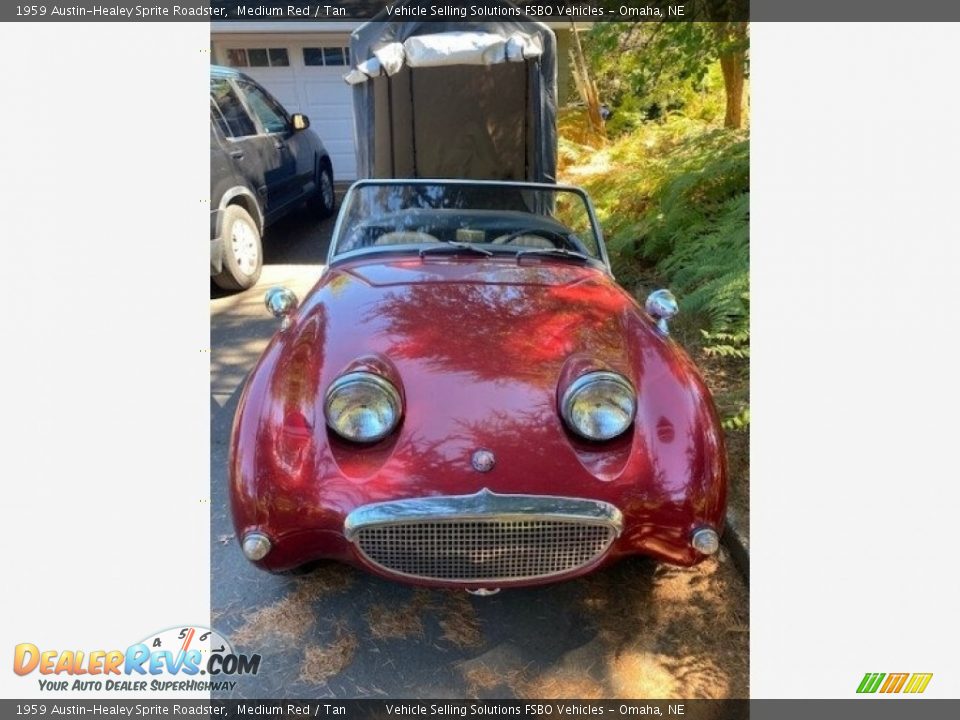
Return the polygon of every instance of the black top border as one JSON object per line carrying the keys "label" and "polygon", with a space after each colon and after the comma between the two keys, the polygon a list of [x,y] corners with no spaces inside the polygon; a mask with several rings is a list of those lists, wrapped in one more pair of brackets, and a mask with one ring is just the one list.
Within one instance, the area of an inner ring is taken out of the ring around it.
{"label": "black top border", "polygon": [[553,0],[407,0],[394,3],[415,10],[416,14],[386,16],[387,0],[283,0],[69,0],[62,2],[39,1],[34,4],[3,3],[0,7],[0,22],[179,22],[245,23],[250,22],[341,22],[354,24],[369,20],[407,20],[447,22],[460,19],[476,22],[485,20],[530,19],[556,24],[565,22],[652,21],[803,22],[814,21],[960,21],[960,3],[949,3],[942,0],[913,0],[908,3],[888,0]]}
{"label": "black top border", "polygon": [[469,21],[528,19],[550,22],[669,21],[797,22],[803,21],[960,21],[960,3],[948,3],[941,0],[913,0],[909,3],[884,0],[557,0],[551,2],[536,0],[399,0],[395,5],[403,6],[410,12],[388,16],[385,12],[388,0],[324,0],[309,2],[302,0],[72,0],[61,2],[41,1],[34,4],[3,3],[0,7],[0,21],[63,22],[211,22],[215,23],[282,22],[337,22],[354,23],[370,20],[407,20],[447,22],[463,19]]}

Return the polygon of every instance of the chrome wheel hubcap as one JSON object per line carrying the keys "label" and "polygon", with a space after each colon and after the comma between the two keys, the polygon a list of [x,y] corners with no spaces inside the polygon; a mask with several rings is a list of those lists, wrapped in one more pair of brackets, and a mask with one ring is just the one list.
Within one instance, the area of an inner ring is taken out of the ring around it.
{"label": "chrome wheel hubcap", "polygon": [[245,275],[252,275],[256,270],[259,259],[259,251],[257,245],[255,233],[250,226],[243,222],[234,222],[231,233],[231,243],[234,257],[239,268]]}

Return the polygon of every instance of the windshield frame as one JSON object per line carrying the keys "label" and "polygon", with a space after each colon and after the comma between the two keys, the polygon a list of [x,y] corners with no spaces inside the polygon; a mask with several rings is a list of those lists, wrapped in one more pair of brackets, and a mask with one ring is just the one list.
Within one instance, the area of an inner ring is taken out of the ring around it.
{"label": "windshield frame", "polygon": [[[602,265],[606,272],[612,276],[612,271],[601,228],[592,202],[588,194],[580,187],[557,184],[510,181],[450,179],[437,178],[433,179],[421,179],[385,178],[358,180],[351,185],[343,199],[332,234],[327,256],[327,267],[344,261],[361,257],[388,254],[408,254],[417,252],[422,244],[408,244],[377,247],[373,246],[356,249],[337,254],[337,246],[341,238],[347,209],[354,194],[363,188],[373,186],[432,185],[472,186],[498,187],[524,189],[535,191],[552,191],[573,193],[581,198],[587,211],[589,222],[599,250],[599,258],[588,258],[592,265]],[[500,252],[494,256],[509,257],[519,257],[518,253]],[[539,257],[551,257],[551,253],[544,253]]]}

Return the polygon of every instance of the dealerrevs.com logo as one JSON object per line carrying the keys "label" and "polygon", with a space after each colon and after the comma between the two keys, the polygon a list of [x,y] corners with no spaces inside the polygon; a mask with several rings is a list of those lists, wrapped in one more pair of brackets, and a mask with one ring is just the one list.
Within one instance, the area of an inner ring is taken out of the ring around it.
{"label": "dealerrevs.com logo", "polygon": [[173,691],[177,692],[231,690],[238,684],[231,677],[257,674],[262,656],[236,653],[231,644],[214,630],[199,626],[182,626],[167,629],[151,635],[123,650],[71,650],[43,649],[32,643],[21,643],[15,646],[13,668],[16,675],[27,676],[37,673],[40,691]]}
{"label": "dealerrevs.com logo", "polygon": [[933,676],[933,673],[866,673],[855,692],[862,694],[871,694],[875,693],[890,694],[900,693],[917,694],[924,692]]}

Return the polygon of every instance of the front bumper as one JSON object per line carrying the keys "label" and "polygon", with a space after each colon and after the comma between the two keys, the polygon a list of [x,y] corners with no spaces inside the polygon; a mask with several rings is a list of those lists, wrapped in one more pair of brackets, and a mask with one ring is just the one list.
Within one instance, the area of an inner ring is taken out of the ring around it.
{"label": "front bumper", "polygon": [[427,497],[376,503],[359,507],[346,516],[343,535],[353,544],[362,562],[378,573],[413,582],[442,583],[470,587],[493,586],[546,581],[584,572],[601,563],[623,528],[622,514],[615,506],[598,500],[536,495],[500,495],[485,489],[471,495]]}
{"label": "front bumper", "polygon": [[[417,585],[466,588],[528,586],[569,579],[592,571],[629,555],[644,554],[667,564],[691,566],[709,557],[692,546],[695,532],[706,527],[720,533],[723,527],[722,509],[706,514],[687,507],[655,507],[630,501],[629,496],[590,499],[555,496],[500,494],[485,488],[471,495],[420,496],[384,502],[354,503],[342,509],[323,502],[291,505],[288,514],[277,507],[265,517],[242,513],[234,495],[233,511],[239,543],[252,533],[263,533],[272,545],[266,557],[249,559],[257,566],[272,571],[285,571],[315,560],[328,559],[347,563],[387,578]],[[542,555],[532,551],[545,544],[550,552]]]}

